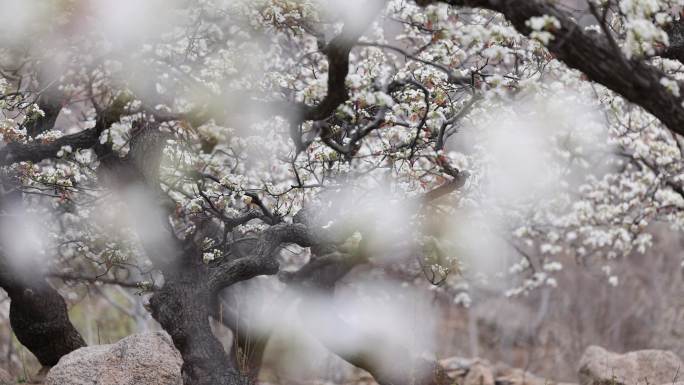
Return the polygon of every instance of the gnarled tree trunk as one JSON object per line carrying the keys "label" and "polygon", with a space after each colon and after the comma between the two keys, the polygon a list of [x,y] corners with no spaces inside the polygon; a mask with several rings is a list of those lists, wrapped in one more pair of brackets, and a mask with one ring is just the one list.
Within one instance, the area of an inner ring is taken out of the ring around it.
{"label": "gnarled tree trunk", "polygon": [[171,336],[175,345],[179,350],[183,359],[182,373],[184,385],[239,385],[251,383],[247,376],[242,375],[229,358],[220,342],[212,332],[209,321],[210,312],[214,307],[214,300],[199,267],[188,271],[179,272],[176,276],[169,276],[163,288],[152,296],[150,300],[150,305],[153,316]]}
{"label": "gnarled tree trunk", "polygon": [[60,294],[43,279],[39,279],[33,282],[24,283],[20,281],[8,282],[3,280],[0,284],[7,292],[11,300],[10,309],[10,320],[11,326],[18,340],[33,353],[42,365],[47,367],[54,366],[61,357],[77,349],[86,345],[80,334],[71,323],[68,316],[66,304]]}
{"label": "gnarled tree trunk", "polygon": [[[55,366],[61,357],[71,352],[87,345],[80,334],[70,322],[65,301],[62,297],[45,279],[41,272],[32,266],[19,268],[8,262],[6,254],[0,257],[0,285],[8,294],[10,298],[10,324],[18,340],[35,355],[39,362],[45,367]],[[20,208],[22,203],[20,190],[14,188],[18,183],[11,178],[3,175],[0,179],[4,189],[10,190],[0,197],[0,208],[4,211],[16,211],[17,215],[25,215]],[[1,226],[10,226],[14,224],[6,223]],[[7,228],[0,228],[1,232]]]}

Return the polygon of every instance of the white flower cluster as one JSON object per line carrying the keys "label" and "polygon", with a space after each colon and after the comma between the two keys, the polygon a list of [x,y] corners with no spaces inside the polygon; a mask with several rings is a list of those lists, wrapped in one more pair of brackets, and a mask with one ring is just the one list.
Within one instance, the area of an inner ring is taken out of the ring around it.
{"label": "white flower cluster", "polygon": [[618,2],[620,10],[624,16],[623,26],[626,36],[623,47],[624,54],[629,58],[635,55],[654,55],[659,46],[668,46],[669,40],[667,33],[661,28],[671,20],[668,7],[673,6],[667,2],[655,0],[625,0]]}
{"label": "white flower cluster", "polygon": [[559,20],[553,16],[547,15],[533,17],[526,21],[526,25],[532,30],[530,37],[541,42],[542,44],[547,45],[554,37],[553,33],[560,29],[561,25]]}

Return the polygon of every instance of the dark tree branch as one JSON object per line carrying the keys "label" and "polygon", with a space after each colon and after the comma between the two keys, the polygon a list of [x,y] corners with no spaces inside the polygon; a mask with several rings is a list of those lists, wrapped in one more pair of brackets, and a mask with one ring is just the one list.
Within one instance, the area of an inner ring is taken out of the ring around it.
{"label": "dark tree branch", "polygon": [[[684,109],[681,98],[670,93],[659,81],[667,75],[638,57],[628,59],[614,49],[608,37],[601,34],[585,32],[573,19],[569,13],[563,10],[553,2],[536,0],[438,0],[451,5],[488,9],[502,13],[518,31],[526,35],[532,32],[526,23],[530,18],[548,15],[556,17],[562,26],[552,32],[554,38],[547,46],[550,52],[567,65],[582,72],[591,80],[603,85],[651,113],[673,132],[684,135]],[[417,4],[425,6],[436,0],[416,0]]]}
{"label": "dark tree branch", "polygon": [[[281,218],[268,209],[261,198],[255,193],[248,192],[244,194],[249,197],[255,205],[257,205],[263,214],[268,220],[269,224],[275,224],[281,221]],[[266,218],[261,218],[264,219]]]}
{"label": "dark tree branch", "polygon": [[24,143],[10,142],[4,147],[0,149],[0,167],[22,161],[39,162],[45,159],[56,158],[59,151],[65,146],[71,146],[74,151],[80,149],[91,148],[99,143],[100,134],[113,123],[118,121],[123,115],[125,111],[126,104],[130,101],[130,97],[126,95],[122,95],[113,102],[112,105],[97,118],[95,126],[77,133],[63,136],[50,143],[32,142]]}
{"label": "dark tree branch", "polygon": [[28,161],[36,163],[48,158],[56,158],[59,151],[65,146],[69,145],[75,150],[89,148],[97,144],[101,133],[104,129],[104,125],[100,124],[92,128],[77,133],[64,136],[59,138],[52,142],[48,143],[33,142],[25,143],[10,142],[0,150],[0,165],[9,165],[17,162]]}
{"label": "dark tree branch", "polygon": [[349,54],[365,30],[373,21],[380,10],[384,5],[383,1],[369,1],[369,9],[363,14],[357,16],[362,20],[346,20],[342,32],[328,43],[322,50],[328,61],[327,94],[320,103],[314,106],[300,105],[296,107],[297,111],[291,121],[291,137],[294,141],[297,152],[303,151],[306,147],[298,128],[302,122],[311,120],[316,121],[327,119],[341,105],[349,99],[349,92],[345,84],[349,69]]}
{"label": "dark tree branch", "polygon": [[679,61],[684,64],[684,20],[680,18],[680,19],[674,21],[664,29],[669,38],[669,46],[659,54],[659,56]]}
{"label": "dark tree branch", "polygon": [[209,285],[214,292],[244,280],[250,279],[259,275],[271,275],[278,272],[279,265],[273,255],[284,243],[297,244],[304,247],[308,247],[313,243],[312,236],[305,225],[296,223],[292,224],[286,223],[281,223],[271,226],[259,234],[255,249],[247,256],[230,260],[221,260],[211,267],[209,274]]}
{"label": "dark tree branch", "polygon": [[33,118],[26,124],[27,136],[34,137],[46,131],[52,130],[63,106],[64,101],[64,97],[62,93],[55,89],[57,87],[53,86],[43,92],[38,98],[36,102],[39,107],[44,114],[44,116]]}
{"label": "dark tree branch", "polygon": [[[14,263],[19,256],[1,255],[0,260],[0,285],[8,294],[10,298],[10,324],[14,333],[19,341],[32,352],[43,366],[48,367],[55,365],[63,355],[86,345],[84,340],[71,323],[68,315],[66,303],[60,294],[46,281],[43,271],[27,264],[22,266]],[[13,190],[0,196],[0,208],[4,211],[15,210],[20,215],[24,214],[21,210],[21,191]],[[2,183],[11,188],[16,186],[18,182],[9,178],[2,177]],[[0,231],[8,231],[4,227]]]}
{"label": "dark tree branch", "polygon": [[320,120],[325,119],[331,115],[339,105],[343,104],[349,98],[347,86],[345,85],[346,77],[349,71],[349,53],[365,30],[373,21],[383,3],[378,1],[372,1],[370,5],[370,9],[362,15],[357,16],[363,19],[362,22],[346,22],[341,33],[330,41],[323,50],[328,60],[328,78],[327,82],[328,90],[326,95],[322,101],[316,106],[301,106],[302,109],[301,120]]}
{"label": "dark tree branch", "polygon": [[42,365],[47,367],[54,366],[62,356],[86,345],[82,337],[70,322],[65,301],[57,291],[53,288],[41,277],[21,282],[2,282],[2,286],[7,292],[11,300],[10,307],[10,323],[17,339],[33,353]]}
{"label": "dark tree branch", "polygon": [[82,275],[81,274],[52,272],[46,275],[51,278],[57,278],[63,281],[68,282],[75,282],[98,283],[109,285],[114,285],[129,288],[140,288],[140,284],[137,282],[124,281],[105,277]]}

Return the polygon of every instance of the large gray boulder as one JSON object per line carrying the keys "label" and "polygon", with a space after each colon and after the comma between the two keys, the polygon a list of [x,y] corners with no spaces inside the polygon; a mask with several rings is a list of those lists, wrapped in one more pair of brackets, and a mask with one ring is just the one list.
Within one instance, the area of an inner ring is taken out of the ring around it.
{"label": "large gray boulder", "polygon": [[61,358],[57,365],[50,370],[45,379],[45,385],[182,385],[181,370],[182,360],[180,355],[173,345],[169,336],[163,332],[155,332],[130,335],[114,344],[84,347],[76,350]]}
{"label": "large gray boulder", "polygon": [[643,350],[620,354],[614,353],[597,346],[590,346],[585,351],[580,361],[579,374],[580,385],[617,385],[668,384],[672,383],[684,368],[681,360],[672,352],[660,350]]}

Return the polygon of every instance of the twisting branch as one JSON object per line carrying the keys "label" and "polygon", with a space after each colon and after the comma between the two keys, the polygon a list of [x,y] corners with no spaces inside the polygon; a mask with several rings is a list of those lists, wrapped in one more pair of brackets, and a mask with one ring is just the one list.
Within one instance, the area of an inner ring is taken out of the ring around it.
{"label": "twisting branch", "polygon": [[92,128],[73,134],[61,137],[50,143],[44,143],[36,142],[24,143],[10,142],[0,150],[0,165],[4,166],[23,161],[39,162],[45,159],[57,157],[57,153],[65,146],[69,145],[75,150],[89,148],[97,144],[101,133],[104,129],[104,125],[100,124]]}
{"label": "twisting branch", "polygon": [[617,53],[607,37],[600,34],[585,32],[570,15],[554,2],[537,0],[416,0],[417,5],[424,6],[436,2],[440,2],[452,5],[487,9],[502,13],[518,31],[527,35],[533,31],[525,23],[531,18],[546,15],[555,17],[560,23],[560,28],[550,31],[554,37],[547,45],[548,50],[568,66],[582,72],[591,80],[603,85],[651,113],[672,131],[679,134],[684,134],[684,108],[681,97],[673,95],[660,81],[666,74],[638,57],[627,59],[621,52]]}
{"label": "twisting branch", "polygon": [[96,276],[92,276],[77,274],[69,273],[51,272],[46,275],[52,278],[57,278],[67,282],[78,282],[97,283],[109,285],[114,285],[122,287],[131,288],[141,288],[140,283],[136,282],[125,281],[104,277]]}
{"label": "twisting branch", "polygon": [[315,122],[314,124],[321,132],[321,139],[323,143],[340,154],[345,156],[348,161],[351,158],[359,148],[359,142],[373,131],[381,127],[385,121],[385,116],[388,110],[386,107],[381,107],[376,114],[373,120],[369,122],[362,127],[358,128],[353,131],[345,144],[341,144],[333,139],[329,123],[322,121]]}
{"label": "twisting branch", "polygon": [[376,1],[372,1],[370,5],[370,9],[362,15],[357,15],[362,19],[360,22],[347,20],[341,33],[330,41],[323,50],[328,60],[328,78],[327,82],[328,90],[326,95],[322,101],[316,106],[301,106],[302,110],[301,120],[321,120],[326,118],[332,114],[338,106],[345,102],[349,97],[347,88],[345,84],[346,77],[349,72],[349,54],[359,38],[365,30],[367,26],[371,24],[384,2]]}
{"label": "twisting branch", "polygon": [[311,120],[316,121],[327,119],[337,108],[349,99],[349,92],[345,84],[349,69],[349,54],[365,30],[373,21],[384,4],[382,1],[370,1],[369,10],[362,15],[358,15],[361,20],[357,21],[347,20],[341,33],[330,41],[322,50],[328,61],[327,94],[317,106],[297,105],[298,112],[291,121],[291,135],[298,153],[306,148],[298,128],[302,122]]}
{"label": "twisting branch", "polygon": [[118,121],[124,114],[126,105],[130,100],[129,95],[122,95],[114,101],[108,109],[98,116],[94,127],[72,134],[63,136],[50,143],[32,142],[25,143],[11,142],[4,147],[0,149],[0,166],[4,166],[23,161],[37,162],[51,158],[56,158],[59,151],[65,146],[71,146],[74,151],[80,149],[90,148],[98,144],[101,133],[113,123]]}
{"label": "twisting branch", "polygon": [[669,45],[664,51],[660,52],[660,56],[671,59],[681,61],[679,62],[684,63],[684,20],[680,18],[680,19],[674,21],[663,29],[668,34],[669,40]]}
{"label": "twisting branch", "polygon": [[[275,214],[268,208],[260,197],[255,193],[250,192],[246,192],[245,195],[251,199],[252,203],[259,207],[259,208],[263,214],[261,217],[261,219],[270,224],[274,224],[278,223],[282,220],[279,216]],[[267,218],[263,218],[264,215]]]}
{"label": "twisting branch", "polygon": [[220,260],[209,269],[209,285],[215,292],[238,282],[249,279],[259,275],[271,275],[278,272],[279,265],[273,254],[285,243],[295,244],[305,247],[310,246],[313,242],[312,236],[305,225],[300,223],[279,223],[264,230],[259,234],[255,249],[247,256],[231,260]]}

